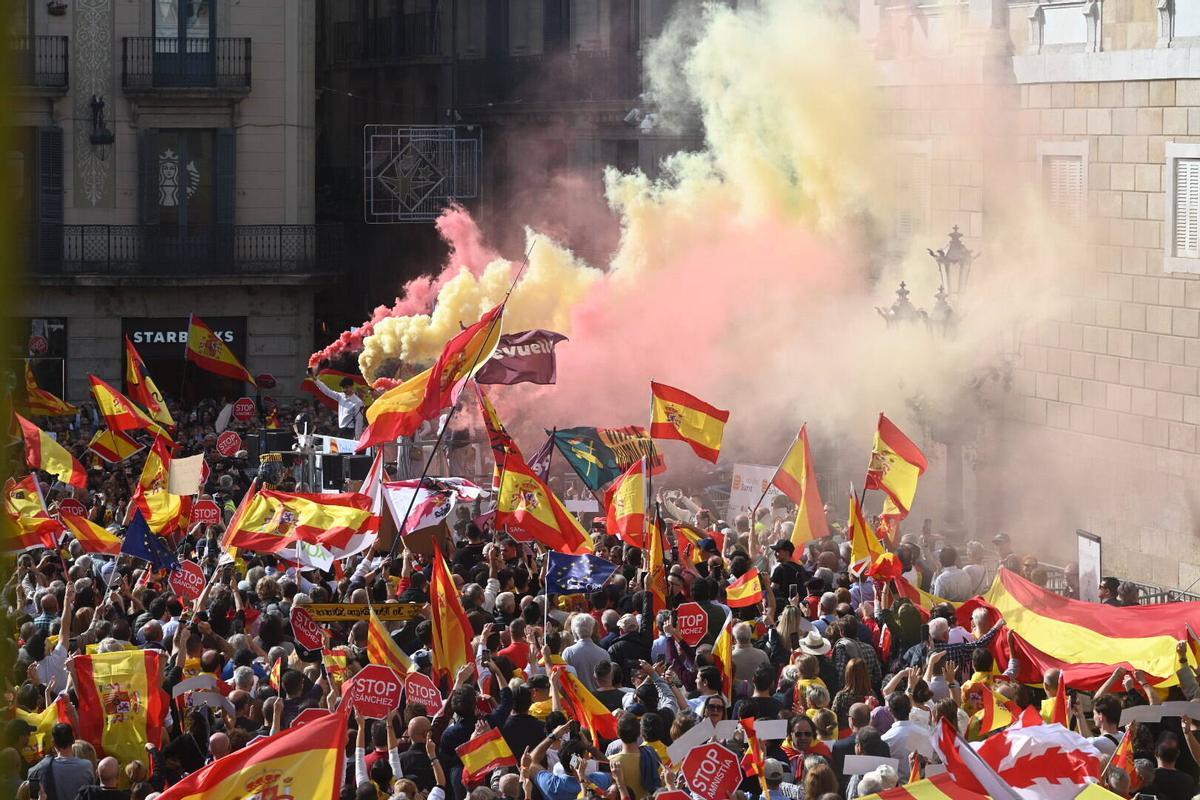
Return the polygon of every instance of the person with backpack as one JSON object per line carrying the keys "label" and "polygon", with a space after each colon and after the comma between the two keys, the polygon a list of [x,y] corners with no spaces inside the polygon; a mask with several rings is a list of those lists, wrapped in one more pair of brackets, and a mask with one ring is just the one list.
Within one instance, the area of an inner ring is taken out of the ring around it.
{"label": "person with backpack", "polygon": [[54,751],[32,768],[29,774],[31,797],[39,797],[38,790],[44,791],[47,800],[74,800],[80,789],[96,783],[92,764],[88,761],[74,756],[72,748],[75,741],[74,731],[69,723],[57,723],[51,731]]}
{"label": "person with backpack", "polygon": [[614,779],[619,789],[622,800],[645,800],[653,795],[661,786],[661,761],[655,750],[647,745],[639,745],[641,725],[637,715],[625,712],[618,720],[618,733],[621,743],[621,751],[610,757],[609,761]]}

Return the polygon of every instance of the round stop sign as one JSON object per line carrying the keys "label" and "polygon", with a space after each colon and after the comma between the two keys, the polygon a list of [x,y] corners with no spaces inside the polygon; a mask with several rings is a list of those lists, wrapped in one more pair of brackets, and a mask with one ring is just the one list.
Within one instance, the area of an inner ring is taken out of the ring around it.
{"label": "round stop sign", "polygon": [[247,397],[243,397],[234,402],[232,414],[234,418],[240,421],[245,422],[252,420],[255,416],[257,411],[257,406],[253,398]]}
{"label": "round stop sign", "polygon": [[728,800],[743,778],[737,755],[719,743],[708,743],[692,749],[685,758],[683,764],[683,772],[689,786],[696,795],[707,800]]}
{"label": "round stop sign", "polygon": [[443,706],[443,700],[441,694],[437,687],[429,677],[419,672],[411,672],[405,680],[406,704],[423,704],[426,708],[427,716],[431,717],[437,714]]}
{"label": "round stop sign", "polygon": [[68,514],[78,516],[87,516],[87,509],[80,501],[74,498],[66,498],[60,502],[59,507],[60,514]]}
{"label": "round stop sign", "polygon": [[708,628],[708,616],[706,611],[698,604],[694,602],[689,602],[680,605],[677,610],[677,631],[681,639],[691,647],[697,647],[705,636]]}
{"label": "round stop sign", "polygon": [[227,431],[221,433],[217,438],[216,448],[218,453],[222,456],[227,458],[232,457],[242,448],[242,440],[239,434],[234,431]]}
{"label": "round stop sign", "polygon": [[290,727],[297,728],[307,723],[316,721],[327,716],[333,712],[324,709],[313,707],[302,710],[293,720]]}
{"label": "round stop sign", "polygon": [[190,602],[198,598],[203,591],[207,580],[200,565],[193,561],[188,560],[180,563],[178,568],[170,573],[168,584],[174,593],[186,602]]}
{"label": "round stop sign", "polygon": [[213,500],[200,500],[192,505],[191,520],[193,524],[198,523],[209,525],[213,525],[218,524],[221,520],[221,509]]}
{"label": "round stop sign", "polygon": [[355,709],[367,717],[379,719],[383,719],[391,709],[399,707],[403,692],[403,682],[394,670],[383,665],[371,664],[359,671],[350,682],[347,693],[347,699]]}

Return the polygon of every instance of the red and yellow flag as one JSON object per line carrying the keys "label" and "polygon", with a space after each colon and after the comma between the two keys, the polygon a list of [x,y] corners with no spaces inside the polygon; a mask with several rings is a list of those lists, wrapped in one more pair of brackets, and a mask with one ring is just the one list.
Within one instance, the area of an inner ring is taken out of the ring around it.
{"label": "red and yellow flag", "polygon": [[679,440],[687,442],[698,456],[713,463],[717,462],[725,425],[729,417],[729,412],[712,406],[681,390],[662,384],[652,382],[652,408],[650,434],[652,438]]}
{"label": "red and yellow flag", "polygon": [[799,553],[811,541],[829,536],[829,529],[813,463],[806,423],[792,444],[772,479],[772,483],[797,506],[797,514],[791,536],[791,540]]}
{"label": "red and yellow flag", "polygon": [[41,492],[41,488],[34,475],[30,474],[18,481],[9,477],[4,486],[4,510],[0,540],[0,552],[15,553],[41,548],[54,549],[63,530],[62,524],[49,516]]}
{"label": "red and yellow flag", "polygon": [[453,682],[457,672],[462,666],[473,662],[471,643],[473,629],[462,604],[461,599],[439,545],[435,539],[430,585],[433,637],[432,652],[434,679],[445,678]]}
{"label": "red and yellow flag", "polygon": [[474,383],[483,420],[493,454],[494,463],[492,489],[499,489],[503,470],[510,457],[524,461],[524,456],[515,441],[507,431],[490,400],[480,385]]}
{"label": "red and yellow flag", "polygon": [[185,358],[204,370],[219,375],[248,383],[257,386],[253,377],[232,352],[225,341],[197,316],[193,314],[190,319]]}
{"label": "red and yellow flag", "polygon": [[503,303],[484,314],[479,321],[460,332],[449,341],[432,367],[384,393],[365,412],[369,426],[365,429],[359,442],[360,449],[377,444],[394,441],[401,436],[412,435],[424,421],[435,418],[443,409],[455,404],[464,385],[490,358],[495,351],[500,337],[504,307]]}
{"label": "red and yellow flag", "polygon": [[325,668],[334,686],[339,692],[348,675],[348,668],[349,648],[345,646],[327,648],[322,651]]}
{"label": "red and yellow flag", "polygon": [[161,747],[165,719],[170,700],[160,685],[165,654],[152,650],[139,650],[78,656],[71,662],[78,699],[78,737],[95,745],[100,754],[114,757],[123,764],[146,757],[145,746],[148,742]]}
{"label": "red and yellow flag", "polygon": [[161,393],[146,371],[144,362],[128,336],[125,336],[126,365],[126,385],[132,399],[145,407],[151,418],[165,426],[174,427],[175,423]]}
{"label": "red and yellow flag", "polygon": [[344,547],[353,535],[378,530],[379,517],[371,513],[372,498],[358,493],[333,493],[325,494],[289,493],[272,490],[260,490],[245,505],[244,513],[232,520],[223,541],[226,548],[234,547],[263,552],[277,552],[298,540],[338,548]]}
{"label": "red and yellow flag", "polygon": [[140,508],[149,527],[152,531],[161,535],[169,534],[182,527],[186,528],[191,509],[191,498],[172,494],[168,490],[168,477],[172,458],[170,445],[159,435],[155,440],[148,454],[131,502],[131,509]]}
{"label": "red and yellow flag", "polygon": [[732,702],[733,694],[734,672],[735,667],[733,662],[732,653],[733,640],[732,629],[734,623],[732,614],[729,614],[721,630],[714,643],[712,653],[715,664],[722,674],[722,693],[728,701]]}
{"label": "red and yellow flag", "polygon": [[1200,636],[1190,623],[1186,623],[1186,627],[1187,641],[1192,657],[1195,662],[1195,666],[1200,667]]}
{"label": "red and yellow flag", "polygon": [[96,432],[91,439],[87,449],[95,454],[108,463],[118,463],[142,451],[145,447],[121,431],[102,429]]}
{"label": "red and yellow flag", "polygon": [[906,517],[914,499],[919,476],[927,469],[927,461],[921,449],[881,412],[879,419],[866,479],[866,488],[881,490],[887,494],[891,504],[885,504],[884,516]]}
{"label": "red and yellow flag", "polygon": [[930,778],[913,782],[861,798],[861,800],[988,800],[987,796],[962,787],[956,783],[949,773],[942,773]]}
{"label": "red and yellow flag", "polygon": [[268,682],[271,688],[281,695],[283,691],[282,686],[283,666],[284,658],[279,658],[273,664],[268,674]]}
{"label": "red and yellow flag", "polygon": [[371,663],[391,667],[402,677],[413,670],[412,662],[405,652],[398,646],[374,610],[369,608],[369,623],[367,641],[368,656]]}
{"label": "red and yellow flag", "polygon": [[732,581],[726,588],[726,603],[732,608],[738,608],[750,606],[761,602],[763,595],[762,583],[757,568],[752,568],[740,577]]}
{"label": "red and yellow flag", "polygon": [[1051,724],[1056,723],[1068,728],[1070,723],[1069,710],[1069,704],[1067,692],[1067,681],[1065,671],[1060,670],[1055,696],[1052,701],[1049,711],[1047,722]]}
{"label": "red and yellow flag", "polygon": [[523,541],[535,540],[551,549],[574,555],[593,552],[591,539],[581,525],[543,481],[536,476],[524,460],[510,454],[503,471],[495,513],[495,525],[497,529],[505,528],[513,536]]}
{"label": "red and yellow flag", "polygon": [[1134,719],[1129,725],[1122,739],[1118,745],[1105,769],[1105,773],[1115,767],[1124,770],[1130,778],[1130,797],[1141,787],[1141,779],[1135,767],[1135,760],[1133,750],[1133,743],[1136,737],[1138,722]]}
{"label": "red and yellow flag", "polygon": [[1020,714],[1020,710],[1013,701],[998,695],[985,683],[977,683],[976,687],[982,695],[982,707],[977,713],[980,719],[979,733],[983,735],[998,729],[1007,727],[1013,723]]}
{"label": "red and yellow flag", "polygon": [[119,431],[146,429],[157,432],[162,430],[160,426],[126,396],[93,374],[88,376],[99,412],[103,415],[110,430]]}
{"label": "red and yellow flag", "polygon": [[613,482],[605,492],[606,520],[607,532],[611,535],[617,535],[628,544],[645,550],[646,501],[645,458],[638,460]]}
{"label": "red and yellow flag", "polygon": [[59,516],[64,525],[80,543],[85,552],[118,555],[121,551],[122,539],[98,524],[85,517],[60,511]]}
{"label": "red and yellow flag", "polygon": [[242,800],[246,798],[280,798],[293,796],[321,800],[337,800],[344,778],[346,745],[350,703],[343,703],[338,711],[321,717],[299,728],[291,728],[256,741],[198,770],[170,787],[160,795],[160,800]]}
{"label": "red and yellow flag", "polygon": [[[680,561],[696,565],[705,559],[698,545],[702,539],[706,538],[707,534],[693,526],[677,522],[673,527],[676,534],[676,540],[679,551]],[[724,549],[718,546],[719,550]]]}
{"label": "red and yellow flag", "polygon": [[78,412],[78,408],[68,403],[46,390],[39,388],[30,363],[26,360],[24,368],[26,395],[25,406],[31,416],[73,416]]}
{"label": "red and yellow flag", "polygon": [[851,572],[860,573],[870,568],[878,558],[884,554],[885,549],[878,537],[867,525],[857,497],[852,486],[849,493],[850,515],[848,526],[851,532],[852,553],[851,558]]}
{"label": "red and yellow flag", "polygon": [[664,521],[656,509],[654,519],[648,531],[649,540],[647,550],[647,588],[652,594],[652,612],[657,622],[658,613],[667,607],[669,589],[667,576],[666,557],[667,547]]}
{"label": "red and yellow flag", "polygon": [[578,721],[581,727],[591,731],[594,744],[600,748],[602,740],[609,741],[617,738],[617,720],[603,703],[565,666],[553,666],[553,674],[558,677],[563,693],[562,701],[569,717]]}
{"label": "red and yellow flag", "polygon": [[483,735],[474,738],[459,747],[455,750],[462,762],[463,768],[461,779],[464,785],[470,788],[486,782],[492,772],[498,769],[516,766],[518,762],[499,728],[493,728]]}
{"label": "red and yellow flag", "polygon": [[34,764],[43,757],[53,752],[52,730],[57,723],[72,723],[66,696],[59,696],[41,712],[31,712],[15,706],[13,712],[15,718],[23,721],[34,727],[35,731],[30,734],[27,745],[22,750],[22,756],[26,764]]}
{"label": "red and yellow flag", "polygon": [[14,414],[20,427],[25,447],[26,461],[29,467],[42,470],[55,475],[63,482],[82,489],[87,488],[87,472],[69,451],[39,427],[19,414]]}
{"label": "red and yellow flag", "polygon": [[341,381],[349,377],[353,382],[352,391],[363,399],[365,407],[371,405],[375,399],[370,386],[360,374],[345,372],[333,369],[322,369],[313,376],[306,377],[299,388],[313,395],[315,400],[333,412],[337,410],[337,402],[318,389],[315,384],[319,382],[336,392],[342,392]]}
{"label": "red and yellow flag", "polygon": [[765,777],[763,749],[756,731],[754,717],[740,718],[740,723],[745,733],[747,741],[747,750],[742,762],[743,772],[748,776],[758,776],[763,798],[770,798],[770,791]]}

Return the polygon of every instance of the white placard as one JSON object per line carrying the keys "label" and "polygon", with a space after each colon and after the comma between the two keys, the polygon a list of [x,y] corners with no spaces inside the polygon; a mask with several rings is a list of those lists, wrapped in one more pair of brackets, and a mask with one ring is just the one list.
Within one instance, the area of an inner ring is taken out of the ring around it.
{"label": "white placard", "polygon": [[217,679],[213,675],[206,673],[202,673],[192,678],[179,682],[172,688],[172,696],[177,697],[185,692],[194,691],[206,690],[215,688]]}
{"label": "white placard", "polygon": [[756,720],[754,727],[759,741],[776,740],[782,740],[787,738],[787,728],[788,720]]}
{"label": "white placard", "polygon": [[717,724],[711,738],[717,741],[725,741],[733,738],[740,724],[737,720],[723,720]]}
{"label": "white placard", "polygon": [[1077,530],[1077,562],[1079,566],[1079,588],[1080,600],[1097,603],[1100,601],[1099,594],[1099,582],[1103,576],[1102,569],[1102,544],[1100,538],[1086,531]]}
{"label": "white placard", "polygon": [[708,718],[702,718],[699,722],[672,743],[667,750],[669,758],[673,764],[681,764],[683,760],[692,749],[708,741],[712,736],[714,729],[713,723]]}
{"label": "white placard", "polygon": [[[762,497],[762,506],[770,509],[772,499],[783,494],[770,483],[776,471],[776,466],[744,464],[734,464],[728,508],[728,517],[731,519],[739,513],[748,513]],[[762,496],[766,489],[766,497]]]}
{"label": "white placard", "polygon": [[872,771],[880,766],[890,766],[899,772],[899,759],[864,755],[847,755],[844,762],[843,775],[860,775]]}
{"label": "white placard", "polygon": [[199,454],[189,457],[172,459],[168,474],[168,490],[171,494],[183,496],[191,496],[199,493],[201,478],[204,466],[204,454]]}
{"label": "white placard", "polygon": [[1165,717],[1181,717],[1186,716],[1192,719],[1200,719],[1200,701],[1174,701],[1155,705],[1145,705],[1126,708],[1122,711],[1120,722],[1122,727],[1132,721],[1143,722],[1155,722]]}

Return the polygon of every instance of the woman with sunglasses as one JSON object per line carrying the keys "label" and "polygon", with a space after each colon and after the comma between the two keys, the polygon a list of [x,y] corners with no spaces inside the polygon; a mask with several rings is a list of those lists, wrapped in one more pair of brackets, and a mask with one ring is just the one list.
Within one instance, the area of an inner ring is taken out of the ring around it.
{"label": "woman with sunglasses", "polygon": [[723,697],[719,694],[709,696],[704,703],[703,708],[703,715],[715,725],[726,718],[727,714],[727,705]]}

